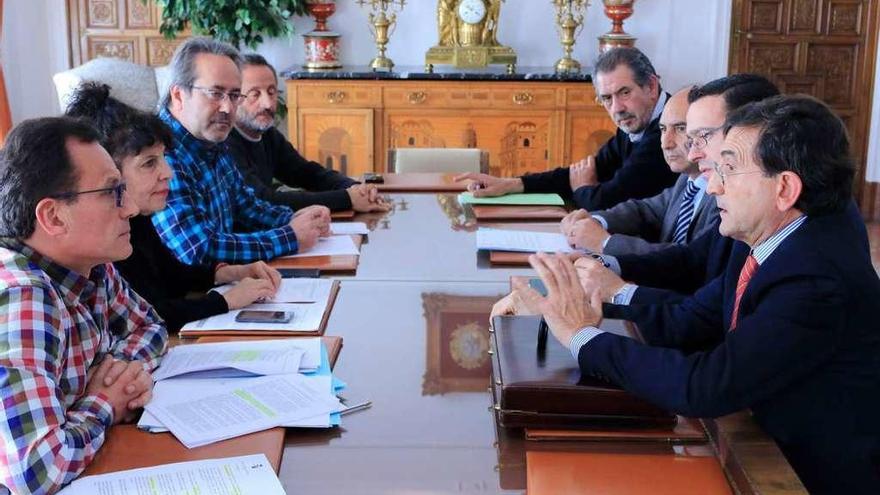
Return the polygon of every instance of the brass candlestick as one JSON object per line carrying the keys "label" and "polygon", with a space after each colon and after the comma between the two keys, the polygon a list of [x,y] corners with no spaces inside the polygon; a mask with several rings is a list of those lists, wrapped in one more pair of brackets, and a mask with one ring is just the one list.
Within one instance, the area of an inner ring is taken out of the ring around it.
{"label": "brass candlestick", "polygon": [[371,11],[369,15],[369,19],[376,45],[377,45],[378,55],[371,61],[370,66],[373,70],[391,70],[394,64],[392,60],[385,56],[386,46],[393,31],[396,24],[396,14],[394,11],[400,12],[406,4],[406,0],[357,0],[357,3],[361,6],[369,5]]}
{"label": "brass candlestick", "polygon": [[612,20],[612,30],[605,34],[599,36],[599,46],[600,52],[605,52],[613,48],[620,47],[634,47],[636,38],[623,30],[623,21],[633,14],[633,5],[636,0],[603,0],[605,7],[605,15]]}
{"label": "brass candlestick", "polygon": [[564,56],[557,61],[555,68],[557,73],[578,73],[581,69],[581,64],[571,56],[576,40],[583,28],[584,24],[584,15],[586,10],[590,3],[590,0],[551,0],[556,9],[556,15],[557,27],[560,37],[560,42],[563,48]]}

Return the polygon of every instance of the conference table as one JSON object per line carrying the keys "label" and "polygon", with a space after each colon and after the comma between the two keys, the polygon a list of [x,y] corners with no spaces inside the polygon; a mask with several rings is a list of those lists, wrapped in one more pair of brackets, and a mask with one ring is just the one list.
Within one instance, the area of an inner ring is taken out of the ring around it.
{"label": "conference table", "polygon": [[389,213],[357,215],[354,220],[367,222],[371,230],[362,246],[356,273],[336,275],[342,285],[325,333],[344,337],[344,347],[333,372],[349,385],[344,394],[352,402],[372,400],[372,408],[345,416],[341,428],[326,430],[288,429],[278,476],[288,493],[329,494],[381,494],[524,493],[526,486],[527,457],[536,466],[542,451],[617,452],[717,458],[735,493],[805,493],[773,442],[758,430],[746,412],[706,424],[713,441],[694,446],[663,444],[537,444],[523,440],[522,432],[497,430],[491,411],[488,317],[492,303],[508,291],[510,276],[533,274],[530,269],[491,267],[486,256],[478,254],[475,245],[476,222],[469,210],[458,205],[455,192],[384,193],[394,207]]}

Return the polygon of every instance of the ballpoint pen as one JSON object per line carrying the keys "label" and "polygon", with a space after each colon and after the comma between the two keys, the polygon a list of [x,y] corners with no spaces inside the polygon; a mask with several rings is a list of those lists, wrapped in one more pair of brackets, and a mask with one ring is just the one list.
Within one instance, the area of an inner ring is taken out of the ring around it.
{"label": "ballpoint pen", "polygon": [[367,409],[371,407],[372,403],[371,401],[367,401],[348,406],[340,411],[340,415],[347,415],[347,414]]}

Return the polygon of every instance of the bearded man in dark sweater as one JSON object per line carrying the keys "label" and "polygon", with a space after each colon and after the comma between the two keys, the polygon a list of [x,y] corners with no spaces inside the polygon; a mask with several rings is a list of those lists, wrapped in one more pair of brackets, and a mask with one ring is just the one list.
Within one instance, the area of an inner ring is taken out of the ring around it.
{"label": "bearded man in dark sweater", "polygon": [[[242,76],[242,93],[245,99],[237,108],[235,129],[231,132],[226,142],[247,184],[255,190],[257,196],[272,203],[291,207],[296,210],[311,205],[322,205],[334,210],[346,210],[353,209],[360,212],[387,211],[390,206],[381,199],[375,186],[362,184],[336,171],[328,169],[313,161],[305,159],[275,127],[275,117],[278,101],[277,75],[275,70],[260,54],[243,55]],[[287,186],[304,190],[277,190],[273,185],[273,178]]]}
{"label": "bearded man in dark sweater", "polygon": [[639,199],[654,196],[675,183],[678,176],[667,167],[660,144],[659,118],[669,95],[661,89],[659,79],[649,59],[636,48],[615,48],[600,56],[595,65],[593,76],[597,98],[618,127],[616,134],[593,156],[589,156],[575,164],[541,173],[529,174],[516,178],[501,178],[483,174],[470,173],[457,176],[455,180],[470,180],[468,187],[477,197],[498,196],[513,193],[540,193],[553,192],[574,203],[576,207],[590,211],[606,209],[629,199]]}

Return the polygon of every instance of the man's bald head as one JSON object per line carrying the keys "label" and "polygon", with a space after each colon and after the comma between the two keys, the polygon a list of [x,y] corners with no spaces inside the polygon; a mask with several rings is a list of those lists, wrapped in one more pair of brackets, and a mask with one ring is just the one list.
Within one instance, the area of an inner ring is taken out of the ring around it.
{"label": "man's bald head", "polygon": [[666,161],[672,171],[676,173],[684,173],[695,177],[699,172],[697,165],[687,160],[687,151],[685,144],[687,138],[686,131],[686,118],[688,107],[688,93],[692,87],[688,86],[672,95],[666,104],[659,121],[661,133],[661,147]]}

